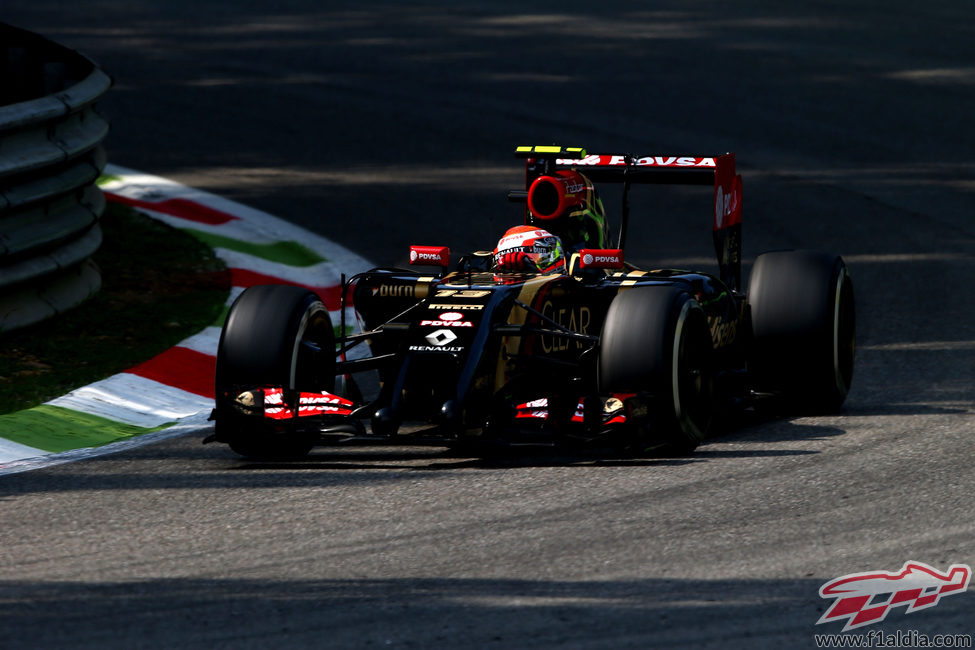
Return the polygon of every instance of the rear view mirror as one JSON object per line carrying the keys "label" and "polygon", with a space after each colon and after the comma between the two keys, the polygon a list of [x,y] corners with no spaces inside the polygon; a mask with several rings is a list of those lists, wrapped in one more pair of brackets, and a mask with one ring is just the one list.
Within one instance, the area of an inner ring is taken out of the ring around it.
{"label": "rear view mirror", "polygon": [[583,269],[590,268],[615,269],[620,269],[624,267],[623,249],[580,249],[579,267]]}
{"label": "rear view mirror", "polygon": [[445,267],[449,266],[450,260],[450,251],[449,247],[443,246],[420,246],[414,245],[410,247],[410,264],[415,265],[436,266]]}

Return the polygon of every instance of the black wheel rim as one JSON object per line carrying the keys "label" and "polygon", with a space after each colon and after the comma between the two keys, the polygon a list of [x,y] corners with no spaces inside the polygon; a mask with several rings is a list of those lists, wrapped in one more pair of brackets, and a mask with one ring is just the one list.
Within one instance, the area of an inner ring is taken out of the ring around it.
{"label": "black wheel rim", "polygon": [[702,312],[698,309],[685,307],[686,313],[676,342],[677,347],[674,359],[674,371],[675,409],[679,425],[687,433],[697,438],[703,438],[710,424],[711,414],[713,370],[710,351],[711,340]]}
{"label": "black wheel rim", "polygon": [[332,388],[327,384],[333,377],[324,377],[329,366],[326,355],[334,355],[334,335],[328,314],[321,302],[315,302],[307,309],[295,343],[294,366],[291,371],[294,379],[293,389],[313,391]]}

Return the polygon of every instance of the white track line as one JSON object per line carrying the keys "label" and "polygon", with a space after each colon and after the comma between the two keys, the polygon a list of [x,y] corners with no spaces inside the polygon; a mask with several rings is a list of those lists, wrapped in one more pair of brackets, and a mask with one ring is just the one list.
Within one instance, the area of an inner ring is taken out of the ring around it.
{"label": "white track line", "polygon": [[48,403],[48,404],[103,417],[114,421],[146,428],[153,428],[189,417],[205,411],[208,415],[214,400],[129,373],[120,373],[73,391]]}

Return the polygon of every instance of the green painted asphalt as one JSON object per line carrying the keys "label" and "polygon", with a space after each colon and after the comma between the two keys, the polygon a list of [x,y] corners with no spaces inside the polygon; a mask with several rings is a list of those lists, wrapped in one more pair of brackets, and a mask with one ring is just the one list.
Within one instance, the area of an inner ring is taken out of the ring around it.
{"label": "green painted asphalt", "polygon": [[183,231],[198,239],[212,248],[223,248],[246,254],[269,261],[296,267],[309,267],[327,260],[310,249],[295,241],[279,241],[261,244],[249,242],[191,228],[179,228]]}
{"label": "green painted asphalt", "polygon": [[154,428],[148,428],[125,424],[101,417],[51,405],[41,405],[36,407],[0,417],[0,437],[44,451],[57,453],[85,447],[95,447],[139,435],[171,427],[176,422],[170,422]]}

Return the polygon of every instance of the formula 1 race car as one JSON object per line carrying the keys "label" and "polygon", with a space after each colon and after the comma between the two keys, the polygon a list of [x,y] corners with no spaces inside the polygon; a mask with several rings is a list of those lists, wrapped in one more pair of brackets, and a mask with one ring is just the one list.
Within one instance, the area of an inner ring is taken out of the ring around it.
{"label": "formula 1 race car", "polygon": [[[802,412],[836,412],[850,388],[854,364],[855,316],[852,282],[841,257],[808,250],[768,252],[755,259],[746,295],[741,284],[742,185],[732,153],[711,157],[642,157],[590,154],[578,148],[518,147],[516,155],[526,160],[526,189],[509,192],[509,200],[525,203],[525,225],[508,232],[513,247],[465,254],[452,267],[447,246],[411,246],[410,263],[437,270],[378,268],[342,280],[340,323],[332,323],[322,299],[310,290],[285,284],[248,287],[232,305],[220,336],[216,371],[215,440],[250,458],[297,457],[328,441],[455,445],[500,441],[506,444],[601,444],[639,454],[689,454],[707,436],[715,417],[768,401]],[[630,186],[643,183],[713,186],[713,234],[720,276],[674,269],[639,269],[624,261]],[[595,183],[620,185],[623,199],[617,240],[610,246]],[[362,330],[352,334],[344,321],[350,298]],[[375,376],[373,395],[365,398],[360,377]]]}

